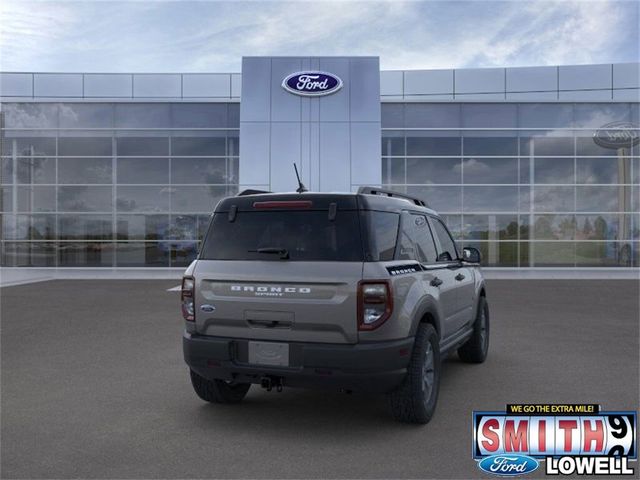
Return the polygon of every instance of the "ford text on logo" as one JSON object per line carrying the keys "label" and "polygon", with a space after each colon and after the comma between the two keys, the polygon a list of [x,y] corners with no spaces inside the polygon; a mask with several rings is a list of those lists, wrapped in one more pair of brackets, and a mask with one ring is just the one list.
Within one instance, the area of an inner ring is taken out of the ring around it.
{"label": "ford text on logo", "polygon": [[627,122],[614,122],[605,125],[596,131],[593,137],[594,142],[600,146],[606,148],[616,149],[621,148],[628,148],[638,144],[640,140],[640,126]]}
{"label": "ford text on logo", "polygon": [[537,469],[540,463],[535,459],[525,455],[511,454],[509,455],[495,455],[484,458],[478,463],[478,467],[482,470],[488,473],[501,476],[514,476],[529,473]]}
{"label": "ford text on logo", "polygon": [[291,93],[304,96],[320,96],[334,93],[341,89],[343,84],[340,78],[330,73],[317,71],[297,72],[288,76],[283,80],[282,87]]}

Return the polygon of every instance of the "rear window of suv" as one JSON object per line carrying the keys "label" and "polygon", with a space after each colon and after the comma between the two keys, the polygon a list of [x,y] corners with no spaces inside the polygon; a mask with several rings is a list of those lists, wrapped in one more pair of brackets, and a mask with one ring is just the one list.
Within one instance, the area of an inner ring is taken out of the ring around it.
{"label": "rear window of suv", "polygon": [[335,219],[330,220],[327,211],[285,211],[274,211],[238,212],[234,221],[230,221],[227,212],[216,213],[211,221],[200,256],[203,260],[254,260],[283,261],[283,255],[274,251],[286,251],[286,261],[362,261],[364,256],[357,211],[338,211]]}

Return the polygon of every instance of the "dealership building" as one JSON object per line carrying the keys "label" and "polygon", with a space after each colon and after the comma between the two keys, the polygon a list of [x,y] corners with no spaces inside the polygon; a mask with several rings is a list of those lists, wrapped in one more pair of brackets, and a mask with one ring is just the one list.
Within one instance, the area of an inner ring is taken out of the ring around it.
{"label": "dealership building", "polygon": [[[485,266],[513,269],[615,269],[633,271],[640,265],[640,154],[639,135],[640,63],[510,68],[380,71],[378,57],[244,57],[241,73],[158,74],[5,72],[0,74],[1,180],[1,263],[3,267],[104,268],[121,271],[131,268],[184,268],[195,256],[217,200],[247,188],[291,192],[298,186],[292,164],[298,165],[304,183],[313,191],[355,191],[362,185],[374,185],[420,197],[441,214],[459,243],[480,249]],[[314,95],[287,87],[286,79],[305,73],[337,82],[329,94]]]}

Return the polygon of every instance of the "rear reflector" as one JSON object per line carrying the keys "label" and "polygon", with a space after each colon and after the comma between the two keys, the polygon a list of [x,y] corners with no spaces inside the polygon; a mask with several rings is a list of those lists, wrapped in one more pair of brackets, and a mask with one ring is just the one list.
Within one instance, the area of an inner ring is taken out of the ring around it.
{"label": "rear reflector", "polygon": [[291,208],[304,209],[312,207],[312,201],[298,200],[300,201],[271,201],[253,202],[253,208],[258,209],[286,208]]}

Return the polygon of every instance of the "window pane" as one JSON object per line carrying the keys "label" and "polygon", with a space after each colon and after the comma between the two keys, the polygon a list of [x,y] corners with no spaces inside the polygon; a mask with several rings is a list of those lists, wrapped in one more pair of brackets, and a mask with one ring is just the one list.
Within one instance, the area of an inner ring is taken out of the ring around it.
{"label": "window pane", "polygon": [[90,104],[68,103],[62,103],[60,107],[59,119],[61,128],[111,128],[113,125],[113,104]]}
{"label": "window pane", "polygon": [[56,152],[56,139],[53,137],[46,137],[26,137],[4,138],[2,144],[2,151],[3,155],[13,155],[15,146],[15,154],[18,156],[55,156]]}
{"label": "window pane", "polygon": [[55,159],[53,158],[48,158],[34,157],[26,158],[22,157],[17,159],[17,183],[36,184],[40,184],[44,183],[49,184],[56,184]]}
{"label": "window pane", "polygon": [[164,235],[163,239],[168,240],[193,240],[197,239],[197,223],[198,215],[172,215],[170,219],[170,223]]}
{"label": "window pane", "polygon": [[55,187],[34,186],[26,187],[22,186],[18,187],[17,198],[18,203],[17,208],[17,212],[46,212],[55,211]]}
{"label": "window pane", "polygon": [[381,106],[381,124],[382,128],[404,128],[404,104],[394,103],[383,103]]}
{"label": "window pane", "polygon": [[625,212],[625,204],[630,205],[631,187],[627,186],[578,186],[576,195],[577,211],[592,212],[613,212],[617,211],[621,212]]}
{"label": "window pane", "polygon": [[408,103],[404,105],[405,111],[405,126],[409,128],[442,128],[449,127],[456,128],[461,125],[460,114],[460,105],[450,104],[432,104]]}
{"label": "window pane", "polygon": [[521,155],[550,156],[574,156],[574,137],[563,137],[539,136],[537,137],[522,137],[520,140],[520,151]]}
{"label": "window pane", "polygon": [[463,232],[462,215],[441,215],[441,219],[445,222],[445,224],[456,241],[462,239]]}
{"label": "window pane", "polygon": [[9,184],[13,183],[13,158],[2,158],[0,168],[0,184]]}
{"label": "window pane", "polygon": [[362,218],[367,226],[366,231],[371,232],[364,237],[368,240],[367,256],[366,261],[384,261],[393,260],[396,244],[399,220],[399,215],[395,213],[370,211],[372,212],[364,212]]}
{"label": "window pane", "polygon": [[172,198],[172,212],[183,212],[187,213],[198,212],[208,213],[213,211],[218,201],[227,195],[226,187],[202,186],[204,187],[175,187],[172,189],[173,193]]}
{"label": "window pane", "polygon": [[462,115],[463,127],[500,128],[498,127],[514,128],[518,127],[517,120],[517,105],[509,104],[462,104]]}
{"label": "window pane", "polygon": [[239,128],[240,124],[240,103],[227,103],[228,109],[228,115],[227,126],[231,128]]}
{"label": "window pane", "polygon": [[514,184],[518,183],[518,158],[465,158],[463,161],[463,175],[465,184],[498,184],[503,183]]}
{"label": "window pane", "polygon": [[58,256],[59,266],[68,267],[110,267],[113,263],[113,243],[84,243],[60,242],[58,250]]}
{"label": "window pane", "polygon": [[111,215],[87,215],[81,214],[67,215],[63,214],[58,216],[59,236],[60,240],[112,240],[112,219]]}
{"label": "window pane", "polygon": [[616,183],[632,183],[631,174],[631,167],[629,159],[603,158],[578,158],[576,161],[576,169],[577,183],[597,183],[601,184]]}
{"label": "window pane", "polygon": [[588,132],[580,131],[576,140],[576,147],[577,155],[590,156],[618,156],[618,149],[602,147],[594,142],[593,136],[596,131]]}
{"label": "window pane", "polygon": [[47,242],[26,242],[22,243],[8,242],[3,242],[2,266],[21,267],[51,267],[55,266],[56,260],[56,244]]}
{"label": "window pane", "polygon": [[169,158],[117,158],[117,182],[120,184],[165,184],[169,183]]}
{"label": "window pane", "polygon": [[0,189],[1,196],[0,197],[0,211],[6,212],[10,212],[14,210],[13,199],[13,187],[6,186],[2,186]]}
{"label": "window pane", "polygon": [[409,158],[407,161],[407,183],[418,184],[436,184],[440,183],[455,184],[462,184],[462,178],[461,174],[462,170],[461,160],[457,158]]}
{"label": "window pane", "polygon": [[58,107],[56,104],[42,103],[6,103],[2,105],[5,118],[5,128],[56,128],[58,125]]}
{"label": "window pane", "polygon": [[58,182],[61,184],[79,184],[112,183],[112,158],[60,158],[58,161]]}
{"label": "window pane", "polygon": [[117,220],[117,240],[156,240],[163,239],[169,227],[169,215],[118,215]]}
{"label": "window pane", "polygon": [[382,145],[382,156],[401,156],[405,155],[404,140],[404,134],[401,132],[383,132]]}
{"label": "window pane", "polygon": [[2,215],[2,231],[3,239],[18,240],[56,240],[56,220],[55,215],[48,214],[46,215]]}
{"label": "window pane", "polygon": [[169,153],[169,141],[168,137],[117,137],[117,152],[119,156],[144,156],[148,157],[153,156],[167,156]]}
{"label": "window pane", "polygon": [[569,128],[573,126],[573,104],[525,104],[518,104],[518,115],[519,117],[518,124],[520,128]]}
{"label": "window pane", "polygon": [[465,136],[463,139],[463,149],[464,155],[501,156],[518,155],[518,137],[499,137]]}
{"label": "window pane", "polygon": [[574,266],[575,262],[575,244],[572,242],[528,242],[530,267],[559,267]]}
{"label": "window pane", "polygon": [[159,244],[161,248],[170,248],[170,267],[186,267],[196,258],[199,247],[199,242],[183,242],[172,242],[168,244],[164,243]]}
{"label": "window pane", "polygon": [[599,128],[606,124],[613,122],[627,122],[631,121],[629,104],[625,103],[576,103],[574,109],[575,127],[586,128],[590,127]]}
{"label": "window pane", "polygon": [[169,267],[169,261],[170,245],[165,243],[156,243],[150,242],[148,243],[117,243],[116,265],[120,267]]}
{"label": "window pane", "polygon": [[481,254],[481,265],[489,267],[514,267],[518,266],[518,242],[465,242],[464,246],[472,247],[478,249]]}
{"label": "window pane", "polygon": [[112,209],[112,188],[104,186],[67,186],[63,187],[58,187],[58,210],[62,212],[110,212]]}
{"label": "window pane", "polygon": [[201,136],[195,136],[191,137],[173,137],[171,145],[172,155],[193,156],[224,156],[226,153],[226,142],[225,137]]}
{"label": "window pane", "polygon": [[464,215],[464,240],[517,240],[518,236],[518,223],[516,215]]}
{"label": "window pane", "polygon": [[429,156],[446,155],[450,156],[455,155],[460,155],[461,151],[461,138],[457,136],[445,137],[422,136],[418,133],[414,132],[407,132],[407,155],[416,156]]}
{"label": "window pane", "polygon": [[533,230],[534,238],[538,240],[572,240],[575,238],[576,220],[574,215],[534,215],[534,228]]}
{"label": "window pane", "polygon": [[115,105],[115,128],[125,128],[129,127],[136,128],[171,128],[170,104],[129,104],[119,103]]}
{"label": "window pane", "polygon": [[230,183],[230,178],[228,178],[226,170],[226,160],[223,158],[173,158],[171,164],[172,183],[177,184],[223,184]]}
{"label": "window pane", "polygon": [[534,203],[533,207],[535,211],[542,212],[571,212],[575,211],[575,203],[574,199],[575,191],[575,187],[556,186],[552,187],[535,186],[534,191]]}
{"label": "window pane", "polygon": [[178,128],[223,128],[227,127],[227,104],[223,103],[210,103],[206,104],[188,103],[183,104],[173,104],[173,127]]}
{"label": "window pane", "polygon": [[170,194],[171,188],[158,186],[149,187],[143,186],[138,187],[118,186],[117,190],[116,207],[119,212],[168,212],[170,205]]}
{"label": "window pane", "polygon": [[514,212],[518,212],[518,187],[491,187],[465,186],[463,190],[464,200],[464,212],[505,212],[509,211]]}
{"label": "window pane", "polygon": [[628,215],[620,214],[616,215],[604,214],[597,214],[595,215],[577,215],[577,229],[576,238],[579,240],[628,240],[634,238],[633,235],[632,215]]}
{"label": "window pane", "polygon": [[575,183],[574,166],[574,158],[536,158],[534,161],[534,182],[538,184],[550,183],[559,184],[571,184]]}
{"label": "window pane", "polygon": [[112,156],[112,141],[111,137],[60,137],[58,141],[58,155],[63,156]]}
{"label": "window pane", "polygon": [[583,267],[625,267],[632,266],[632,248],[630,243],[622,242],[576,242],[576,266]]}
{"label": "window pane", "polygon": [[[460,212],[462,208],[462,191],[461,187],[451,186],[412,186],[407,188],[406,191],[409,195],[417,197],[426,201],[429,207],[441,213],[450,212]],[[401,191],[401,189],[395,189]]]}
{"label": "window pane", "polygon": [[403,158],[382,158],[382,175],[383,183],[392,184],[405,184],[405,168],[406,160]]}

